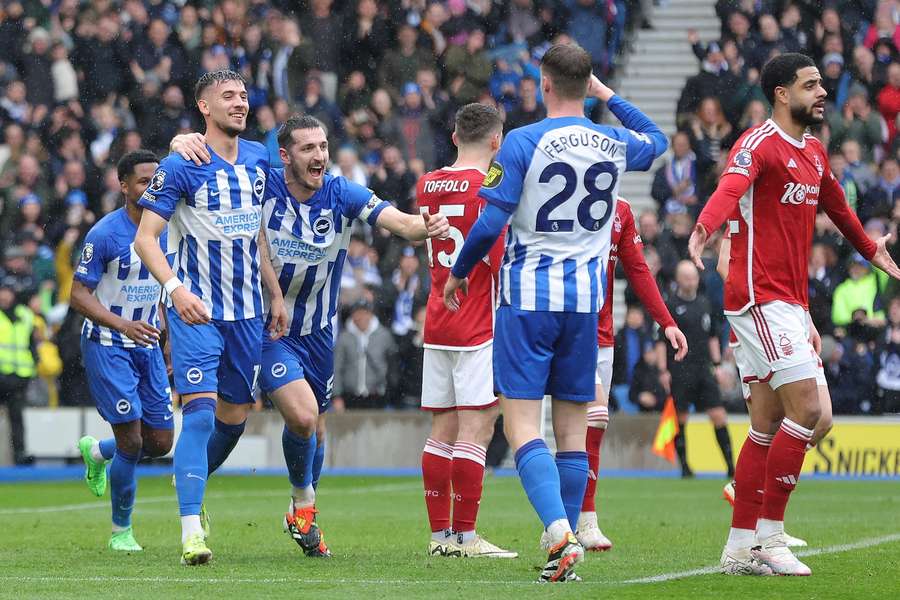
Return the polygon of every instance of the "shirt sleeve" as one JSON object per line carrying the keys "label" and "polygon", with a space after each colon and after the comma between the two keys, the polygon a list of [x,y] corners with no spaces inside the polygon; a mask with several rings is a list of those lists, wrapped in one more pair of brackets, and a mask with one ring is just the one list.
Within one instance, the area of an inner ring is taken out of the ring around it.
{"label": "shirt sleeve", "polygon": [[748,148],[736,146],[731,152],[724,172],[720,179],[717,187],[698,218],[698,224],[702,225],[709,234],[718,229],[734,211],[740,199],[749,189],[761,172],[764,166],[764,156],[760,149],[752,150]]}
{"label": "shirt sleeve", "polygon": [[108,249],[108,237],[97,233],[94,228],[88,232],[73,278],[92,290],[96,288],[106,270],[107,265],[110,259]]}
{"label": "shirt sleeve", "polygon": [[490,168],[478,194],[489,203],[498,207],[507,213],[513,213],[518,206],[527,170],[527,165],[534,150],[533,143],[529,154],[527,139],[513,130],[503,143],[497,156]]}
{"label": "shirt sleeve", "polygon": [[378,216],[390,203],[380,198],[371,190],[363,186],[345,179],[346,187],[343,196],[343,200],[345,204],[346,215],[351,218],[357,218],[367,222],[370,226],[375,226]]}
{"label": "shirt sleeve", "polygon": [[857,216],[850,208],[847,202],[842,188],[831,171],[827,161],[825,161],[825,168],[821,182],[819,199],[826,213],[844,236],[867,260],[871,260],[877,250],[877,246],[866,234]]}
{"label": "shirt sleeve", "polygon": [[640,237],[636,230],[633,217],[629,208],[623,216],[622,221],[622,230],[618,245],[618,255],[627,279],[643,305],[662,330],[676,325],[661,295],[657,284],[651,273],[643,255],[643,245]]}
{"label": "shirt sleeve", "polygon": [[138,204],[142,207],[150,210],[168,221],[174,213],[179,201],[189,193],[183,182],[184,178],[182,171],[185,161],[180,155],[171,154],[162,161],[154,174],[148,187],[140,198]]}
{"label": "shirt sleeve", "polygon": [[635,106],[618,96],[613,96],[607,104],[610,110],[626,128],[623,136],[626,143],[626,171],[645,171],[649,169],[655,159],[666,151],[668,144],[668,139],[655,123]]}

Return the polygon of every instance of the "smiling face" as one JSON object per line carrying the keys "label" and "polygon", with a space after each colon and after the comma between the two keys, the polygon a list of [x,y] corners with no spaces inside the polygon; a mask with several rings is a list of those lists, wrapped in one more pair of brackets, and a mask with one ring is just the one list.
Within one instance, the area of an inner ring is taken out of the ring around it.
{"label": "smiling face", "polygon": [[249,110],[248,95],[244,84],[238,80],[227,80],[211,84],[204,92],[198,103],[198,108],[205,118],[219,129],[231,137],[236,137],[245,130]]}
{"label": "smiling face", "polygon": [[292,143],[287,147],[281,147],[280,152],[282,160],[290,172],[295,182],[308,191],[315,192],[322,187],[329,158],[328,142],[325,131],[320,127],[296,129],[291,132]]}

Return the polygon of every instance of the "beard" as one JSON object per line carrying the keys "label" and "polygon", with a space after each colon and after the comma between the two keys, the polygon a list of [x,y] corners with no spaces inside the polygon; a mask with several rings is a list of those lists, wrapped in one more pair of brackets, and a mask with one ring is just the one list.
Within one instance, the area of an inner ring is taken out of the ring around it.
{"label": "beard", "polygon": [[322,186],[322,180],[311,182],[306,177],[309,165],[305,165],[302,169],[297,163],[293,162],[290,165],[290,171],[295,182],[303,188],[312,192],[318,191]]}
{"label": "beard", "polygon": [[792,119],[806,127],[810,127],[821,124],[824,120],[824,115],[820,117],[813,113],[814,106],[807,107],[800,105],[791,105],[790,110]]}
{"label": "beard", "polygon": [[245,131],[246,127],[246,119],[245,117],[244,126],[239,127],[234,125],[229,121],[225,122],[215,121],[216,126],[228,136],[231,137],[236,137]]}

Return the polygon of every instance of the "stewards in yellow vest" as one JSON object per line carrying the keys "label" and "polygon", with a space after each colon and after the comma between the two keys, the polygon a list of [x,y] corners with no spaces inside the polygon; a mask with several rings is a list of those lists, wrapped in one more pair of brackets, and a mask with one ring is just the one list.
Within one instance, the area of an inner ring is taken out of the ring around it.
{"label": "stewards in yellow vest", "polygon": [[5,282],[0,284],[0,404],[7,407],[12,434],[11,436],[14,461],[18,464],[26,462],[24,450],[24,429],[22,416],[28,384],[36,375],[36,364],[33,348],[35,316],[29,308],[17,302],[15,291]]}

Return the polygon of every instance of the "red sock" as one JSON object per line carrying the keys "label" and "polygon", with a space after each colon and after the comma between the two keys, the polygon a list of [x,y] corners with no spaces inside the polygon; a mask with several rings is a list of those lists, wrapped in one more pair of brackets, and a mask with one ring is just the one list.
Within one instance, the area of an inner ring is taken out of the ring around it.
{"label": "red sock", "polygon": [[814,432],[785,418],[774,438],[769,453],[766,467],[764,495],[759,518],[775,521],[783,521],[787,502],[799,479],[806,451],[806,447]]}
{"label": "red sock", "polygon": [[469,532],[474,530],[483,489],[484,468],[486,455],[486,448],[470,442],[458,441],[454,445],[451,473],[453,492],[453,523],[452,527],[454,532]]}
{"label": "red sock", "polygon": [[760,434],[751,428],[748,437],[740,451],[735,471],[735,495],[732,522],[731,527],[738,529],[755,530],[763,498],[762,490],[764,485],[767,458],[772,440],[774,436],[770,434]]}
{"label": "red sock", "polygon": [[607,406],[588,409],[588,424],[586,436],[586,449],[589,469],[587,482],[581,510],[583,512],[596,512],[595,498],[600,462],[600,449],[609,419]]}
{"label": "red sock", "polygon": [[432,532],[442,531],[450,527],[451,491],[451,470],[453,446],[430,438],[426,442],[422,457],[422,469],[425,494],[425,501]]}

